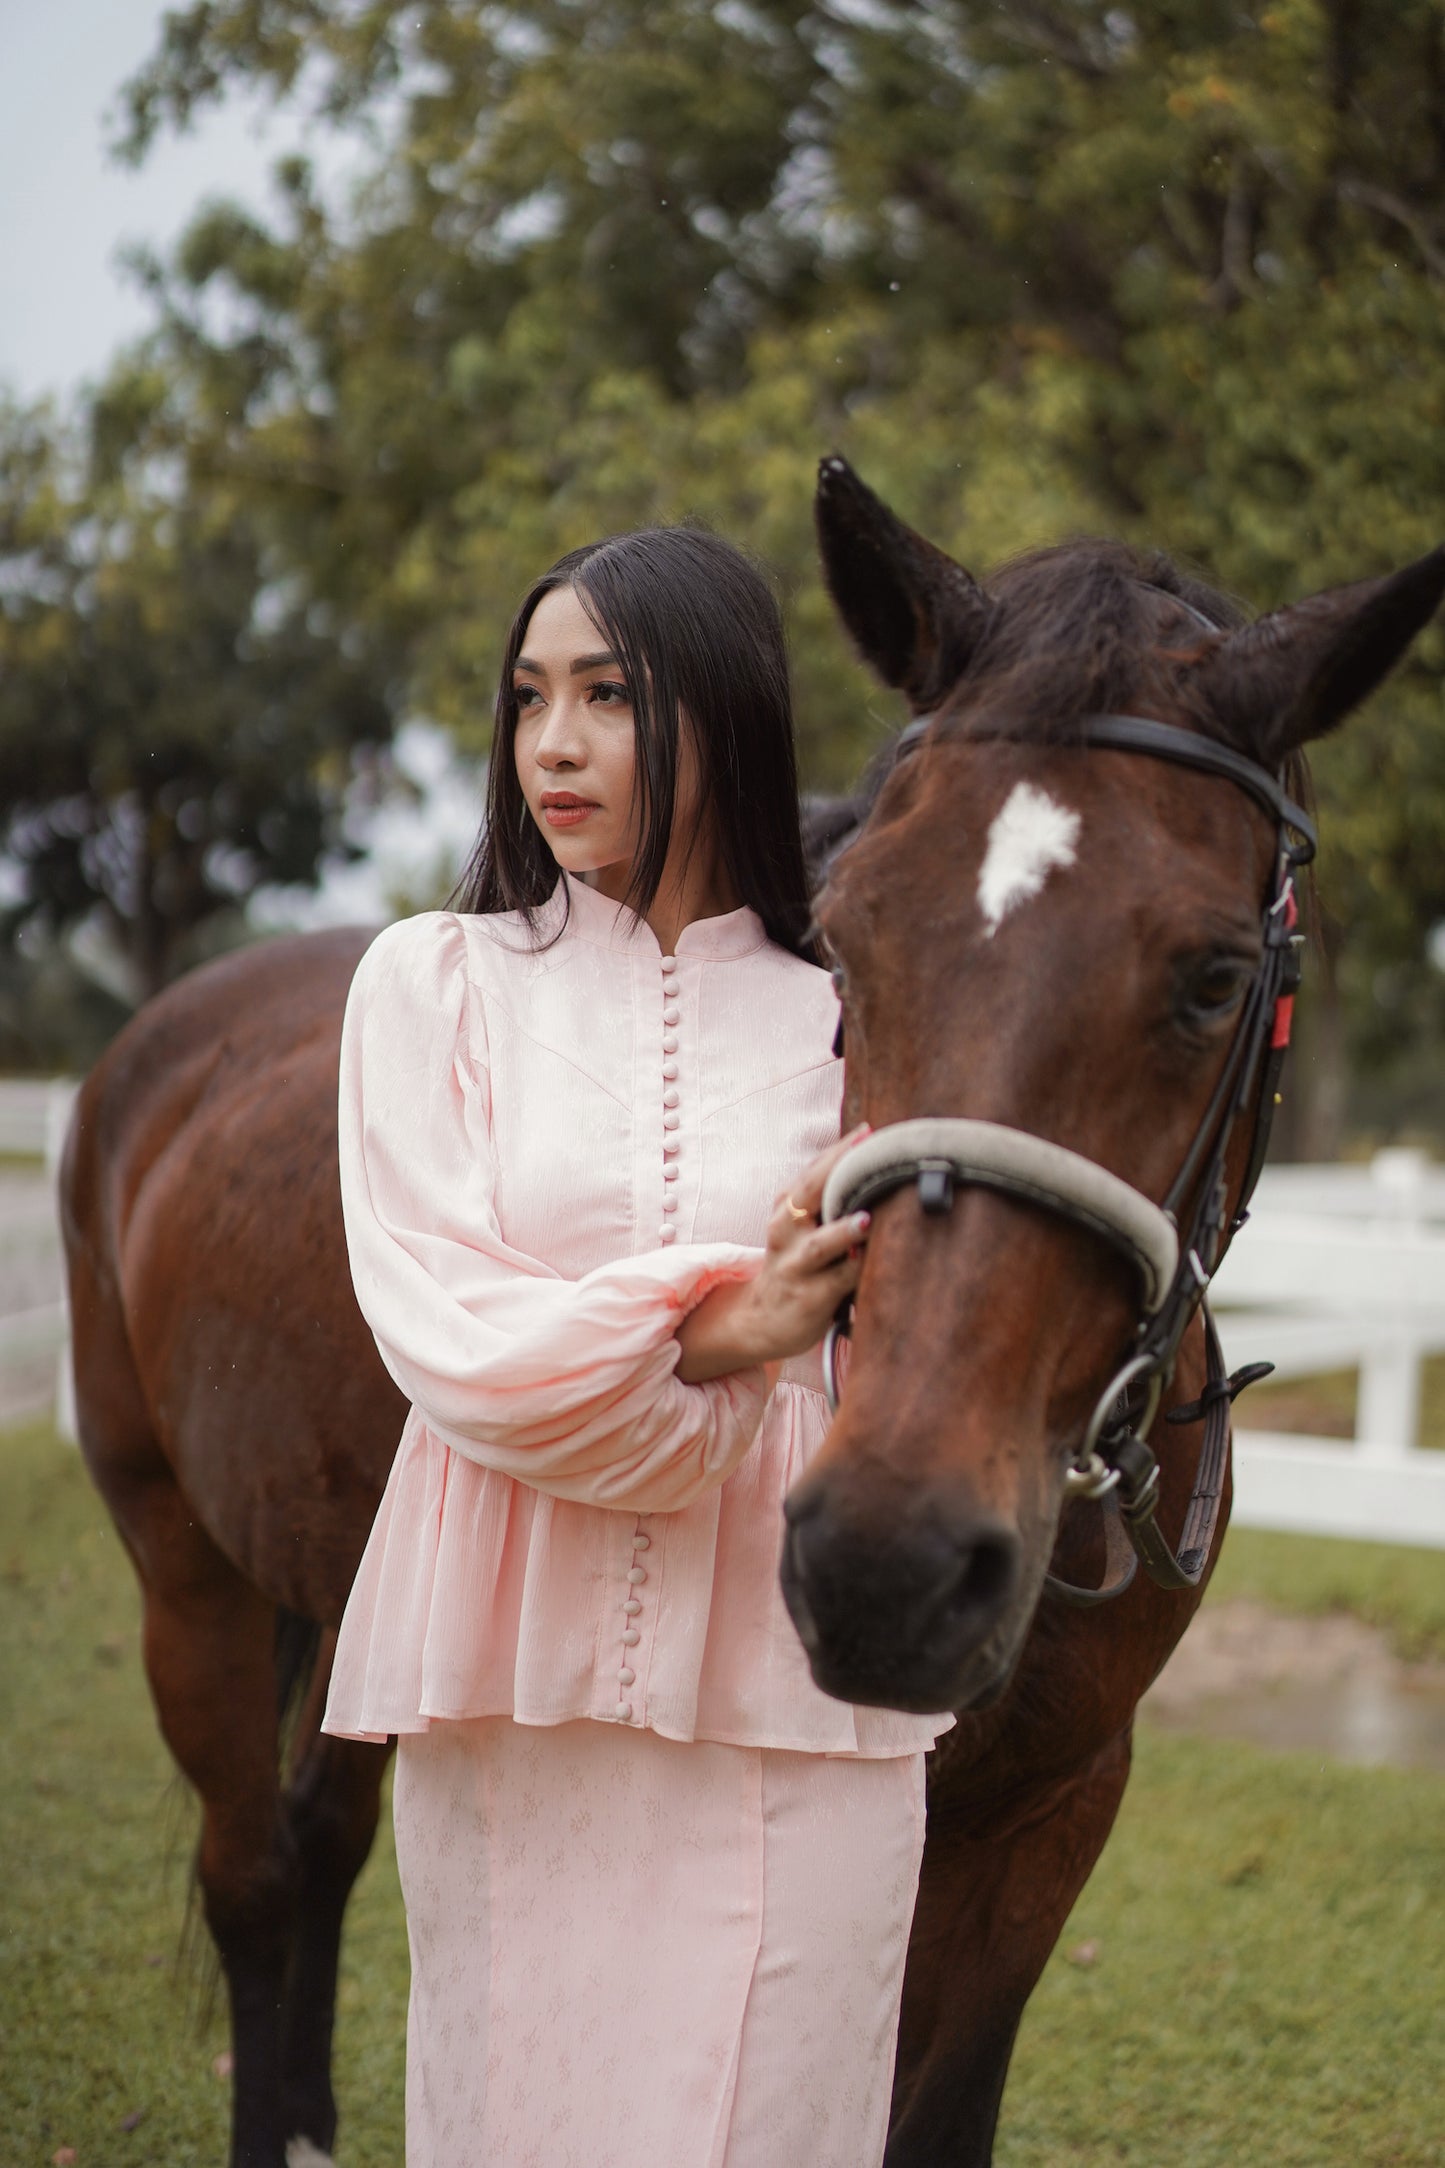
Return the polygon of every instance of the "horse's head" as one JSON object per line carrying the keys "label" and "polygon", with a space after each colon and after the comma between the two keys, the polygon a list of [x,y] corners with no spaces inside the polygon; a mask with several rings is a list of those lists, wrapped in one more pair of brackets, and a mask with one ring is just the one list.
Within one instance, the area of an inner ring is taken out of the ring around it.
{"label": "horse's head", "polygon": [[[1099,715],[1149,717],[1234,751],[1273,776],[1373,690],[1445,592],[1445,550],[1395,575],[1320,595],[1246,626],[1226,600],[1114,542],[1077,542],[1018,561],[985,587],[896,519],[840,461],[826,461],[817,513],[828,585],[864,658],[933,722],[889,774],[857,839],[835,860],[818,912],[843,993],[848,1069],[846,1121],[882,1126],[925,1117],[973,1118],[1063,1146],[1162,1204],[1210,1123],[1261,969],[1266,907],[1278,884],[1279,827],[1250,792],[1225,776],[1085,740]],[[926,1211],[910,1187],[875,1205],[843,1402],[823,1453],[788,1501],[783,1587],[819,1684],[844,1699],[923,1711],[983,1704],[1003,1688],[1028,1630],[1054,1543],[1068,1469],[1088,1418],[1133,1340],[1143,1305],[1138,1272],[1121,1249],[1060,1212],[970,1182],[946,1211]],[[1244,1121],[1226,1163],[1237,1192],[1248,1147]]]}

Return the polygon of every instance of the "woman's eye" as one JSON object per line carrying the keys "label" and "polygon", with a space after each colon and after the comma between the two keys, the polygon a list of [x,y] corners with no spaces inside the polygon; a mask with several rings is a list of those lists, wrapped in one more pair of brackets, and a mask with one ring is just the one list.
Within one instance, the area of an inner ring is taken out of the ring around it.
{"label": "woman's eye", "polygon": [[612,681],[598,681],[588,688],[595,704],[606,705],[626,705],[630,704],[626,685]]}
{"label": "woman's eye", "polygon": [[514,687],[514,695],[519,709],[526,709],[541,704],[541,693],[536,687],[524,684]]}

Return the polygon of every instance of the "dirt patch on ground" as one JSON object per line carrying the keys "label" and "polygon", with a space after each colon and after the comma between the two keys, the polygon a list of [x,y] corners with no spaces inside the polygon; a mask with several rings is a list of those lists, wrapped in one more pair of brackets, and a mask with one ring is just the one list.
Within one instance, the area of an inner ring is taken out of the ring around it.
{"label": "dirt patch on ground", "polygon": [[1150,1702],[1174,1713],[1210,1697],[1268,1690],[1286,1683],[1319,1687],[1348,1678],[1396,1682],[1405,1676],[1434,1675],[1432,1683],[1445,1685],[1445,1664],[1406,1664],[1394,1655],[1385,1633],[1346,1613],[1311,1618],[1281,1615],[1255,1600],[1241,1597],[1201,1610],[1150,1693]]}
{"label": "dirt patch on ground", "polygon": [[1255,1599],[1238,1598],[1204,1608],[1141,1706],[1142,1719],[1165,1729],[1238,1739],[1271,1748],[1316,1752],[1328,1758],[1363,1764],[1423,1767],[1445,1771],[1445,1662],[1406,1662],[1395,1654],[1385,1633],[1346,1613],[1306,1618],[1276,1613]]}

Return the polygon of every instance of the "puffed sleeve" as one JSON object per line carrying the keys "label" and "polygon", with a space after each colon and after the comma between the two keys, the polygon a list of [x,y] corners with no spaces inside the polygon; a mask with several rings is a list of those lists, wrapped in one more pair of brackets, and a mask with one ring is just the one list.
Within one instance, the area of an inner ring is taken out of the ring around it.
{"label": "puffed sleeve", "polygon": [[342,1032],[339,1107],[341,1196],[354,1287],[387,1369],[436,1435],[466,1457],[560,1497],[634,1510],[678,1510],[721,1482],[743,1457],[758,1427],[769,1386],[761,1365],[694,1386],[676,1379],[678,1323],[714,1286],[753,1276],[762,1252],[742,1245],[691,1245],[624,1258],[573,1282],[506,1245],[495,1213],[483,1005],[468,986],[464,930],[453,914],[429,913],[387,927],[366,952],[351,984]]}

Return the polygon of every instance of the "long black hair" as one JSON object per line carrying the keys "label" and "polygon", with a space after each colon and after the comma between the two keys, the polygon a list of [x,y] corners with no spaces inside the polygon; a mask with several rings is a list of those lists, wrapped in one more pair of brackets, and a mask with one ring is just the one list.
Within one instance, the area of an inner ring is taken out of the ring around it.
{"label": "long black hair", "polygon": [[809,891],[801,836],[787,653],[779,611],[768,582],[742,552],[704,528],[655,527],[612,537],[566,554],[527,591],[508,634],[497,697],[484,826],[450,904],[476,914],[519,911],[529,920],[558,886],[559,866],[526,805],[516,770],[514,742],[519,710],[512,676],[534,611],[546,593],[571,586],[606,638],[625,675],[634,718],[641,842],[625,901],[641,917],[656,897],[672,838],[683,715],[692,727],[700,767],[699,826],[710,819],[727,873],[741,901],[756,911],[774,942],[812,960]]}

